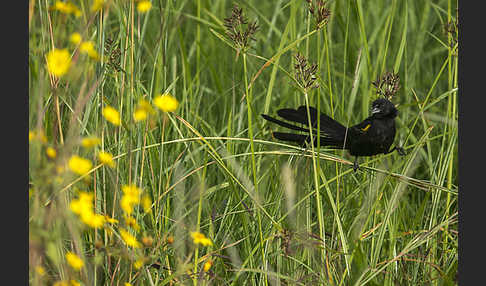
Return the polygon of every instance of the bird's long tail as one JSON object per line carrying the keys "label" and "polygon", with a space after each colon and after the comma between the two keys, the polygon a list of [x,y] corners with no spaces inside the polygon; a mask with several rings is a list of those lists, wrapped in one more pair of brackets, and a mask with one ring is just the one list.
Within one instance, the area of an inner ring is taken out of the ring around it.
{"label": "bird's long tail", "polygon": [[[322,113],[320,115],[320,145],[332,148],[339,149],[345,148],[346,129],[343,125],[326,115]],[[295,142],[303,146],[310,143],[309,129],[296,126],[274,118],[264,114],[261,114],[263,118],[269,121],[290,129],[304,132],[307,134],[298,134],[279,132],[273,132],[273,136],[278,139],[284,141]],[[291,109],[287,108],[278,110],[277,114],[281,117],[289,121],[302,124],[307,127],[309,126],[306,106],[301,106],[296,109]],[[315,147],[317,144],[317,111],[314,107],[309,107],[311,123]]]}

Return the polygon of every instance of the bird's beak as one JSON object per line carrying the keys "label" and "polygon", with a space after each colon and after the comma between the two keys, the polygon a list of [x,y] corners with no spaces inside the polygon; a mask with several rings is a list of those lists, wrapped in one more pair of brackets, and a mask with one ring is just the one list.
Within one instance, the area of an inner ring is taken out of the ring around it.
{"label": "bird's beak", "polygon": [[373,114],[381,112],[380,111],[380,109],[376,107],[374,108],[373,108],[371,112]]}

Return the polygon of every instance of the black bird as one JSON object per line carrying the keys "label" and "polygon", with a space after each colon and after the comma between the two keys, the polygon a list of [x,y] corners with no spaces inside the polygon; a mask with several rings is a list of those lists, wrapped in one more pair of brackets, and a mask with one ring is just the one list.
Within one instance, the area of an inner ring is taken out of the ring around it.
{"label": "black bird", "polygon": [[[395,126],[395,117],[399,114],[393,103],[383,97],[372,102],[371,116],[360,123],[348,128],[321,112],[320,119],[320,145],[335,149],[346,149],[355,158],[353,169],[355,171],[359,168],[358,159],[359,156],[371,156],[383,153],[387,154],[396,150],[401,156],[405,155],[403,148],[399,147],[390,148],[394,140],[396,131]],[[309,126],[308,121],[307,107],[304,105],[294,109],[287,108],[278,110],[277,114],[281,117],[292,122],[300,123]],[[310,134],[298,134],[278,132],[273,132],[273,136],[280,140],[299,143],[302,147],[310,142]],[[265,114],[261,114],[264,119],[290,129],[309,133],[308,129],[293,125],[271,117]],[[311,125],[315,129],[317,126],[317,110],[309,106]],[[314,142],[315,147],[317,144],[317,131],[313,128]]]}

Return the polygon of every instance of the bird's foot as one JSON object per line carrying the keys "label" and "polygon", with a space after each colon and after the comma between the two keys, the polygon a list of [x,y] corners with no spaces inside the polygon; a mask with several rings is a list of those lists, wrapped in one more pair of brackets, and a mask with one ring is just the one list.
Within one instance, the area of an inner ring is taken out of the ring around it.
{"label": "bird's foot", "polygon": [[359,169],[359,165],[357,159],[354,161],[353,168],[354,172],[355,172]]}
{"label": "bird's foot", "polygon": [[396,149],[397,153],[401,156],[403,156],[407,155],[407,154],[403,148],[401,147],[396,147]]}

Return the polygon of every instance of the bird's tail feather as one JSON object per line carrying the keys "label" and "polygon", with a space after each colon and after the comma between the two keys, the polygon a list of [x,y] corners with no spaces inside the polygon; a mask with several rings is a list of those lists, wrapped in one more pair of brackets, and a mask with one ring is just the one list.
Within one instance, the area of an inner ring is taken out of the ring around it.
{"label": "bird's tail feather", "polygon": [[[279,132],[272,132],[272,135],[277,139],[284,141],[297,143],[302,146],[305,146],[310,143],[311,139],[309,134],[298,134]],[[339,140],[334,140],[330,138],[320,136],[320,142],[319,142],[321,146],[326,146],[332,149],[343,149],[343,141]],[[314,146],[317,146],[317,137],[314,137]]]}
{"label": "bird's tail feather", "polygon": [[[320,145],[338,149],[343,148],[346,134],[346,129],[343,125],[321,112],[320,119]],[[278,110],[277,114],[281,117],[287,120],[308,126],[307,106],[301,106],[297,109],[293,109],[287,108]],[[273,132],[274,137],[280,140],[294,142],[304,145],[310,142],[310,136],[308,135],[277,132]],[[281,126],[294,130],[303,131],[309,133],[308,129],[303,128],[289,124],[266,115],[261,114],[264,118]],[[317,125],[317,111],[314,107],[309,107],[310,117],[313,134],[315,134],[314,141],[314,145],[317,145],[317,133],[316,129]]]}
{"label": "bird's tail feather", "polygon": [[265,119],[269,121],[277,124],[284,127],[294,130],[306,132],[309,132],[309,130],[304,128],[299,127],[285,122],[269,116],[264,114],[261,114],[261,116]]}

